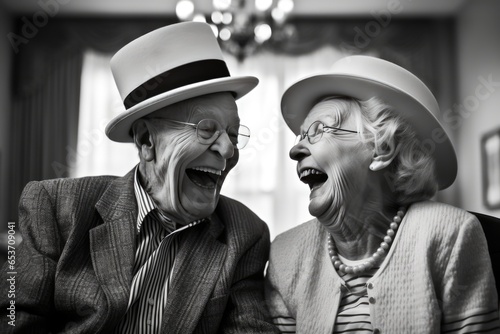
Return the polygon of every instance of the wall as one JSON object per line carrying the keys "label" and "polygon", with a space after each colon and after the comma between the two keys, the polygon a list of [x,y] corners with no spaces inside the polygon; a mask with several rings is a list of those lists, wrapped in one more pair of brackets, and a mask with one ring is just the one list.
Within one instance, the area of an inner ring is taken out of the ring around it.
{"label": "wall", "polygon": [[13,53],[12,49],[6,36],[11,30],[11,19],[7,12],[0,6],[0,74],[0,162],[0,203],[3,203],[0,206],[0,232],[6,231],[7,227],[7,221],[12,217],[7,217],[7,199],[9,195],[7,186],[8,180],[8,176],[7,169],[10,143],[9,139],[10,119],[10,94],[11,64]]}
{"label": "wall", "polygon": [[[462,104],[462,108],[455,106],[456,117],[453,121],[457,136],[457,151],[459,162],[458,186],[460,205],[464,209],[481,212],[500,217],[500,209],[488,210],[483,202],[482,167],[480,144],[482,136],[487,132],[500,128],[500,2],[495,0],[485,0],[483,1],[469,1],[461,10],[457,16],[458,98],[457,104]],[[500,178],[500,170],[497,170],[497,177]]]}

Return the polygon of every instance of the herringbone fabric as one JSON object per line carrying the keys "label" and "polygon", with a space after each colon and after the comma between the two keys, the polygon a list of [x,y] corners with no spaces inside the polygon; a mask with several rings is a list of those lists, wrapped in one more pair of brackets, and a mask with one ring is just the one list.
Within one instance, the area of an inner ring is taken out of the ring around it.
{"label": "herringbone fabric", "polygon": [[[17,251],[16,304],[16,327],[9,326],[3,319],[0,323],[0,333],[111,333],[125,313],[129,300],[136,246],[135,233],[137,210],[133,188],[133,171],[122,178],[110,177],[94,177],[75,179],[60,179],[29,183],[24,190],[20,203],[20,228],[24,240]],[[240,203],[222,196],[209,224],[201,224],[180,235],[178,253],[172,274],[171,291],[163,314],[162,333],[275,333],[274,327],[267,322],[268,313],[263,296],[263,272],[269,249],[269,235],[267,227],[258,217]],[[0,300],[0,316],[6,320],[7,299]],[[0,291],[7,291],[7,281],[3,276],[0,283]],[[2,268],[3,275],[8,271]]]}

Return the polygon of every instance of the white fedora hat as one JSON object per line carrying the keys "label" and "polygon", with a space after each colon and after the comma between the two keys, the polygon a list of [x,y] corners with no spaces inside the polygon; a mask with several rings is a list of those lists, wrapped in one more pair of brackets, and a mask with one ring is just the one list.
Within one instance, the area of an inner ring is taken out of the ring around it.
{"label": "white fedora hat", "polygon": [[242,97],[258,85],[258,79],[252,76],[236,77],[231,77],[216,38],[208,24],[199,22],[184,22],[160,28],[138,38],[126,45],[115,54],[111,60],[111,69],[126,110],[110,121],[105,130],[106,134],[111,140],[119,142],[132,142],[130,130],[134,121],[166,106],[191,98],[207,94],[222,92],[231,92],[236,99]]}
{"label": "white fedora hat", "polygon": [[293,132],[298,135],[303,121],[313,106],[323,98],[334,95],[347,96],[362,100],[366,100],[372,97],[378,97],[391,106],[414,127],[419,141],[431,153],[435,160],[439,189],[445,189],[454,182],[457,172],[457,160],[455,151],[449,137],[435,116],[439,114],[439,106],[434,96],[423,82],[407,70],[390,62],[378,58],[366,56],[349,56],[336,61],[330,71],[324,74],[308,77],[296,83],[286,90],[281,101],[282,114],[286,123]]}

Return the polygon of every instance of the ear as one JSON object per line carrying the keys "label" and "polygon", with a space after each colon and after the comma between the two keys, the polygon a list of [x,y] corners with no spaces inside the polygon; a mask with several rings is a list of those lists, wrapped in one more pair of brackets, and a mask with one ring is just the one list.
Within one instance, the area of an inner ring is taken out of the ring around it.
{"label": "ear", "polygon": [[371,171],[378,171],[383,169],[390,165],[392,162],[396,157],[399,150],[399,146],[395,148],[395,143],[392,141],[389,145],[385,146],[387,147],[387,151],[382,154],[377,154],[375,151],[371,163],[369,167]]}
{"label": "ear", "polygon": [[139,119],[134,123],[132,127],[134,143],[138,149],[140,158],[146,161],[150,161],[154,160],[155,156],[155,152],[154,141],[152,134],[151,128],[151,124],[147,121],[143,119]]}

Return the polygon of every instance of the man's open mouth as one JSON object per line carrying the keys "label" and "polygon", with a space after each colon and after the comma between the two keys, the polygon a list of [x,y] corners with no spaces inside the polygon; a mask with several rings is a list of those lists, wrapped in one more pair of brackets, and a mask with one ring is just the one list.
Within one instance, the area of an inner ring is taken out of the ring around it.
{"label": "man's open mouth", "polygon": [[303,182],[307,184],[308,184],[310,189],[321,186],[328,178],[327,174],[323,172],[313,168],[303,169],[299,174],[299,179]]}
{"label": "man's open mouth", "polygon": [[215,189],[218,180],[223,171],[208,167],[201,166],[203,167],[193,167],[186,170],[186,174],[191,181],[198,186],[202,188],[209,189]]}

